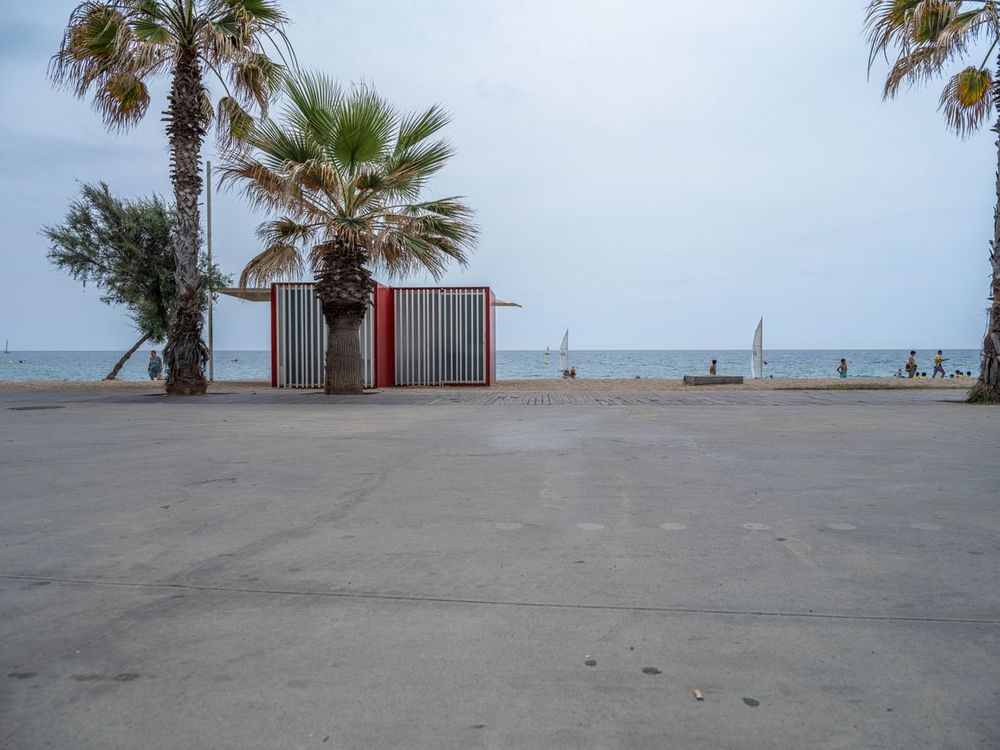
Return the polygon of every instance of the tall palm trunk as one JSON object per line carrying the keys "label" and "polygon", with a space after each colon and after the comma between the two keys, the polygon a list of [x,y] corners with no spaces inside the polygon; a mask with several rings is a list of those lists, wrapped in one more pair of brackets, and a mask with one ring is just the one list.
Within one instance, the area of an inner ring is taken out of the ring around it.
{"label": "tall palm trunk", "polygon": [[109,373],[103,380],[114,380],[124,365],[140,346],[150,339],[150,334],[145,334],[121,357]]}
{"label": "tall palm trunk", "polygon": [[1000,59],[998,59],[998,72],[994,86],[993,98],[998,118],[993,130],[997,135],[997,154],[998,162],[996,180],[997,201],[994,214],[994,237],[990,245],[992,274],[990,304],[987,328],[983,344],[980,377],[978,382],[969,394],[969,401],[981,403],[1000,403]]}
{"label": "tall palm trunk", "polygon": [[177,216],[177,232],[174,240],[176,263],[176,310],[164,352],[164,361],[168,374],[166,391],[175,395],[205,394],[207,385],[203,370],[209,353],[201,337],[203,320],[199,297],[200,278],[198,264],[200,224],[198,202],[201,190],[200,153],[206,125],[202,111],[202,74],[196,52],[193,48],[183,48],[179,51],[173,74],[168,110],[165,118],[171,156],[171,172]]}
{"label": "tall palm trunk", "polygon": [[360,328],[367,310],[373,282],[371,274],[364,266],[368,255],[361,249],[338,242],[330,242],[325,248],[321,271],[317,276],[316,294],[321,302],[328,331],[324,392],[328,395],[343,394],[361,394],[364,388],[363,367],[360,345]]}

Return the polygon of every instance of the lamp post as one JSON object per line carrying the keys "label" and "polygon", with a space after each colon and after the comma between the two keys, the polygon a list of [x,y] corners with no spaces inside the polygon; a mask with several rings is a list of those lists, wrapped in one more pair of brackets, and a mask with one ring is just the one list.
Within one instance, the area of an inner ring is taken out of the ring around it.
{"label": "lamp post", "polygon": [[209,289],[209,299],[207,319],[209,359],[208,358],[209,381],[214,383],[214,357],[213,316],[214,298],[212,263],[212,176],[211,161],[206,161],[206,184],[207,188],[206,203],[206,234]]}

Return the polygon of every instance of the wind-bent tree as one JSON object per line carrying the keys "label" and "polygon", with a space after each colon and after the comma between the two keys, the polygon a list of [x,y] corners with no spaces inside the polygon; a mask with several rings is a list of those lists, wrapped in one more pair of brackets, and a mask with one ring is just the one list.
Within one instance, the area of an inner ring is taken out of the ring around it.
{"label": "wind-bent tree", "polygon": [[962,137],[968,137],[990,122],[998,138],[997,199],[994,215],[994,233],[990,246],[992,277],[987,329],[983,346],[979,381],[969,394],[969,401],[1000,403],[1000,56],[991,65],[991,58],[1000,46],[1000,0],[870,0],[867,18],[870,46],[869,71],[880,56],[896,56],[883,87],[885,99],[895,97],[903,84],[917,84],[941,77],[964,63],[972,62],[951,75],[940,97],[939,106],[949,127]]}
{"label": "wind-bent tree", "polygon": [[[43,227],[42,234],[51,242],[48,257],[52,263],[86,285],[90,283],[101,290],[101,301],[110,305],[124,305],[141,337],[116,363],[105,379],[114,380],[126,362],[138,348],[148,341],[159,342],[165,339],[176,305],[175,261],[173,247],[176,219],[173,210],[158,197],[122,200],[112,195],[106,184],[82,185],[80,197],[71,204],[62,224]],[[203,287],[221,288],[230,281],[213,266],[211,279],[206,278],[208,271],[203,262],[201,269]],[[199,307],[204,310],[208,302],[208,293],[202,291]]]}
{"label": "wind-bent tree", "polygon": [[230,152],[223,164],[223,182],[238,184],[252,203],[283,215],[260,226],[257,234],[266,247],[245,267],[240,284],[263,283],[302,272],[306,255],[317,280],[316,291],[329,327],[324,391],[328,394],[359,394],[364,389],[359,334],[373,285],[373,270],[397,277],[422,268],[438,280],[450,259],[465,265],[467,251],[475,245],[477,230],[471,221],[473,213],[460,197],[420,200],[428,181],[454,155],[451,146],[437,135],[448,122],[448,114],[438,106],[404,116],[365,85],[343,92],[332,80],[321,75],[302,74],[285,79],[285,102],[280,123],[267,118],[247,129],[244,150]]}
{"label": "wind-bent tree", "polygon": [[[172,322],[163,356],[169,373],[167,392],[181,395],[205,393],[204,367],[208,352],[201,336],[203,318],[199,301],[198,248],[201,147],[208,128],[216,120],[222,140],[240,136],[253,122],[248,108],[255,105],[264,112],[282,67],[267,56],[265,44],[290,51],[283,30],[286,20],[275,2],[268,0],[97,0],[81,3],[72,11],[59,52],[53,57],[50,73],[56,83],[69,87],[79,97],[91,96],[108,129],[124,130],[142,119],[151,101],[146,82],[160,75],[168,75],[171,86],[164,118],[168,138],[177,225],[175,237],[177,311]],[[212,71],[226,92],[213,109],[205,82],[206,71]]]}

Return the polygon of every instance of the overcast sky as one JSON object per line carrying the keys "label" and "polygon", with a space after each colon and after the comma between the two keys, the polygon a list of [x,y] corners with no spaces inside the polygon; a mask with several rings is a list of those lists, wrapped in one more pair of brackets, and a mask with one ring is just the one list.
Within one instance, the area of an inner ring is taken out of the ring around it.
{"label": "overcast sky", "polygon": [[[432,187],[433,194],[464,194],[477,211],[483,238],[467,269],[453,268],[445,283],[486,285],[525,308],[498,310],[499,348],[554,348],[568,326],[574,348],[748,348],[757,319],[764,315],[768,348],[978,348],[984,327],[996,159],[989,132],[962,142],[948,132],[936,108],[939,85],[883,104],[879,80],[866,81],[867,52],[862,27],[866,1],[718,0],[709,4],[655,0],[286,0],[291,38],[303,66],[327,71],[346,83],[364,79],[405,110],[441,102],[454,116],[448,134],[458,155]],[[163,85],[143,125],[124,135],[107,133],[90,105],[48,85],[45,69],[74,2],[0,0],[5,23],[0,29],[0,231],[0,334],[15,349],[124,349],[136,338],[125,315],[49,266],[39,227],[60,221],[80,182],[104,180],[120,195],[170,194],[162,111]],[[222,269],[235,275],[258,250],[252,230],[261,219],[224,192],[214,199],[214,249]],[[215,336],[218,349],[266,349],[269,345],[267,305],[224,299],[217,307]]]}

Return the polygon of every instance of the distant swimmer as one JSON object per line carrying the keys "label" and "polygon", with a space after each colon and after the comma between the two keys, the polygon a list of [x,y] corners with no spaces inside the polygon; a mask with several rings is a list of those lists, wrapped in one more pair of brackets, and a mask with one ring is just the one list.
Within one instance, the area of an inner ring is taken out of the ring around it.
{"label": "distant swimmer", "polygon": [[162,359],[157,354],[156,350],[152,350],[150,353],[150,358],[148,362],[147,370],[150,380],[157,380],[162,379],[162,370],[163,366]]}
{"label": "distant swimmer", "polygon": [[840,363],[837,369],[840,378],[847,378],[848,367],[845,359],[841,357]]}
{"label": "distant swimmer", "polygon": [[710,366],[709,370],[709,374],[713,376],[717,374],[717,360],[713,359]]}
{"label": "distant swimmer", "polygon": [[907,373],[907,377],[912,379],[916,376],[918,368],[916,361],[916,352],[911,349],[905,368]]}
{"label": "distant swimmer", "polygon": [[933,380],[939,372],[943,379],[946,374],[942,363],[949,360],[949,358],[943,356],[942,350],[938,350],[936,355],[934,357],[934,362],[933,373],[931,377]]}

